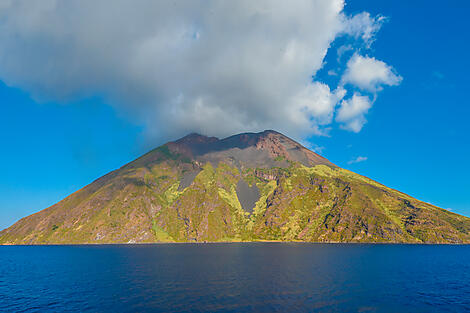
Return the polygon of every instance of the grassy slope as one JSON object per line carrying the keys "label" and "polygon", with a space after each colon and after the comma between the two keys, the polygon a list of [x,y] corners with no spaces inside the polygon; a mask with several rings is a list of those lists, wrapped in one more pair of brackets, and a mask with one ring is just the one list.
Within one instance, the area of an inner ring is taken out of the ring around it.
{"label": "grassy slope", "polygon": [[[419,201],[364,177],[339,168],[332,168],[322,165],[310,168],[294,163],[287,169],[238,169],[222,163],[215,169],[210,163],[206,164],[189,187],[178,191],[179,182],[184,173],[195,169],[194,164],[162,147],[107,175],[49,208],[25,218],[0,233],[0,244],[76,243],[178,242],[274,240],[285,241],[342,242],[368,242],[453,243],[470,242],[470,219]],[[251,215],[243,211],[236,195],[236,184],[240,178],[258,186],[261,196]]]}

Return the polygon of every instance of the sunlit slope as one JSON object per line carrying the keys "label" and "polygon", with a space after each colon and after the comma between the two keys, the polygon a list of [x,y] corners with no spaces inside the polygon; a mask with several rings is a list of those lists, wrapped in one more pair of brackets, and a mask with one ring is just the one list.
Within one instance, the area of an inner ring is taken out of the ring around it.
{"label": "sunlit slope", "polygon": [[[270,155],[272,159],[258,158],[264,162],[257,167],[247,166],[246,157],[236,159],[248,147],[240,146],[227,153],[232,147],[217,148],[217,156],[212,150],[209,158],[206,151],[199,155],[192,150],[184,150],[189,146],[177,141],[158,148],[129,164],[101,178],[51,207],[22,219],[9,228],[0,232],[0,244],[134,243],[167,242],[249,241],[364,242],[453,243],[470,243],[470,219],[417,200],[364,177],[337,167],[320,159],[306,164],[301,157],[291,158],[291,153]],[[258,135],[262,138],[283,135],[265,132]],[[264,152],[265,146],[255,148],[250,144],[250,156],[259,149]],[[199,136],[197,140],[205,141],[207,137]]]}

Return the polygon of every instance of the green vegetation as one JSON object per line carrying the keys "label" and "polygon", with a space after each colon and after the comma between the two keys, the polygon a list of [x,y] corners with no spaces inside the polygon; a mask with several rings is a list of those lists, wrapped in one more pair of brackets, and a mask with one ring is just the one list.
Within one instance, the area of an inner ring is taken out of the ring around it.
{"label": "green vegetation", "polygon": [[174,242],[174,239],[165,231],[154,222],[153,221],[153,226],[152,228],[155,234],[155,238],[157,242]]}
{"label": "green vegetation", "polygon": [[[382,185],[368,178],[334,166],[320,165],[308,167],[284,157],[274,157],[275,161],[287,161],[290,166],[286,168],[274,167],[250,167],[242,162],[235,167],[232,159],[216,163],[196,161],[171,149],[171,145],[163,145],[133,162],[101,178],[51,207],[23,219],[0,233],[0,244],[89,243],[253,241],[362,242],[457,243],[470,243],[470,219],[417,200],[405,194]],[[237,195],[237,184],[242,178],[251,186],[256,185],[260,195],[251,214],[243,210]],[[179,189],[181,177],[187,172],[198,173],[189,186]]]}

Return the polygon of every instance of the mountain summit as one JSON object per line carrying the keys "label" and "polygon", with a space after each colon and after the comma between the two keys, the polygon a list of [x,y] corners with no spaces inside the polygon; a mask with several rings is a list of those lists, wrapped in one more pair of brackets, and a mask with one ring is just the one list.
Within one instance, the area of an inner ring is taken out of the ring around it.
{"label": "mountain summit", "polygon": [[[197,134],[191,134],[167,145],[173,151],[201,162],[213,162],[216,167],[218,162],[231,162],[238,167],[242,164],[246,166],[257,167],[271,167],[283,165],[288,166],[289,162],[298,162],[306,166],[313,166],[322,164],[326,165],[333,166],[328,160],[309,150],[293,140],[275,131],[269,130],[259,133],[245,133],[236,135],[220,140],[214,137],[208,137]],[[278,161],[285,161],[282,164]]]}
{"label": "mountain summit", "polygon": [[268,130],[260,133],[244,133],[221,139],[192,134],[159,147],[128,164],[100,178],[51,207],[22,219],[10,227],[0,232],[0,244],[139,243],[164,242],[251,241],[265,240],[282,241],[339,242],[470,243],[470,219],[417,200],[365,177],[338,167],[295,141],[275,131]]}

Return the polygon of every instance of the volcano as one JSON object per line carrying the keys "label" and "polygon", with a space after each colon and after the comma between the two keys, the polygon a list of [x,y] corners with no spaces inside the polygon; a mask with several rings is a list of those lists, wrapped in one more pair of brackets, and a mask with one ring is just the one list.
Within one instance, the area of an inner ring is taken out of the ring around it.
{"label": "volcano", "polygon": [[269,130],[259,133],[244,133],[222,139],[192,134],[154,149],[141,157],[100,178],[51,207],[24,218],[0,233],[0,244],[78,244],[184,242],[294,241],[311,242],[372,242],[395,243],[470,243],[470,219],[413,198],[370,179],[339,167],[293,140],[275,131]]}

